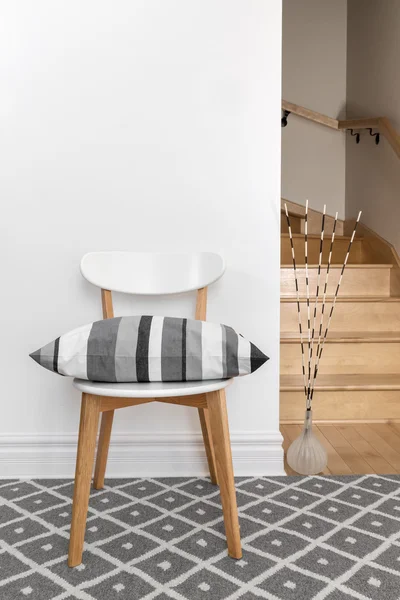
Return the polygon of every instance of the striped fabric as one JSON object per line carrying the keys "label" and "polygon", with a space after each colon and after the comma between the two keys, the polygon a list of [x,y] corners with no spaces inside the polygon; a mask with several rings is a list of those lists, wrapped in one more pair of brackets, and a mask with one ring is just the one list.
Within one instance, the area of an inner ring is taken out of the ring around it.
{"label": "striped fabric", "polygon": [[99,321],[80,327],[60,337],[30,355],[39,364],[50,371],[91,381],[122,382],[188,381],[229,378],[249,374],[265,363],[269,359],[256,346],[238,334],[229,326],[182,318],[150,316],[133,316],[121,317]]}

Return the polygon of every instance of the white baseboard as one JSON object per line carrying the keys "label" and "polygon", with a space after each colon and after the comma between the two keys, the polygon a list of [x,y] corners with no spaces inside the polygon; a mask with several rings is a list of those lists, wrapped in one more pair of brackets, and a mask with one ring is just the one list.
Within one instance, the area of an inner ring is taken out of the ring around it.
{"label": "white baseboard", "polygon": [[[134,477],[203,476],[208,474],[204,449],[201,434],[143,432],[128,434],[115,432],[112,437],[107,470],[108,477]],[[77,436],[73,434],[27,434],[25,435],[0,435],[0,479],[9,478],[70,478],[74,476],[76,454]],[[231,437],[235,476],[284,475],[283,462],[282,438],[279,431],[263,431],[261,432],[235,432]]]}

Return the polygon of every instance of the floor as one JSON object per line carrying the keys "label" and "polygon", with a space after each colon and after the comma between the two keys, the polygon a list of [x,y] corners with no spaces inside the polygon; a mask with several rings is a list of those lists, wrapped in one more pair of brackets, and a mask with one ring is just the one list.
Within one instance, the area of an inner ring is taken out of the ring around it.
{"label": "floor", "polygon": [[[334,475],[361,474],[393,474],[400,473],[400,423],[362,423],[358,424],[352,423],[350,424],[322,425],[314,426],[314,431],[327,450],[328,456],[328,466],[324,473]],[[301,433],[301,425],[290,424],[292,425],[281,425],[281,432],[284,438],[284,447],[285,453],[291,442]],[[294,471],[288,466],[285,459],[285,470],[288,475],[295,475]]]}
{"label": "floor", "polygon": [[122,479],[106,480],[105,490],[92,491],[87,525],[85,551],[82,564],[73,569],[67,568],[67,557],[73,483],[69,480],[0,481],[0,598],[6,600],[226,600],[398,600],[400,585],[400,475],[351,475],[323,477],[243,477],[236,480],[243,553],[243,559],[236,561],[227,556],[219,489],[204,478]]}

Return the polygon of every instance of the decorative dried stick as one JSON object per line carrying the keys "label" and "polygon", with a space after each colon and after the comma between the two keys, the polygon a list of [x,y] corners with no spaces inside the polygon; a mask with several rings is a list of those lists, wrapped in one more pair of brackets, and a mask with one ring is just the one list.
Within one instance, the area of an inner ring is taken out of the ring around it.
{"label": "decorative dried stick", "polygon": [[319,354],[321,343],[324,318],[326,302],[327,289],[329,277],[330,268],[332,260],[333,247],[335,238],[335,235],[338,217],[338,212],[336,212],[332,233],[326,273],[325,278],[324,288],[321,311],[319,328],[318,339],[318,343],[316,352],[315,357],[314,372],[313,381],[311,387],[311,396],[308,398],[307,409],[310,409],[311,405],[311,400],[313,395],[313,391],[316,375],[315,371]]}
{"label": "decorative dried stick", "polygon": [[308,335],[308,385],[306,393],[307,399],[310,388],[311,380],[311,364],[310,360],[311,346],[311,330],[310,307],[309,278],[308,267],[308,200],[306,200],[305,219],[305,269],[306,291],[307,313]]}
{"label": "decorative dried stick", "polygon": [[[324,205],[322,220],[319,255],[318,268],[316,290],[315,301],[313,315],[313,321],[311,339],[311,346],[309,360],[310,364],[309,371],[311,372],[313,357],[313,350],[315,331],[315,325],[317,312],[317,308],[319,296],[320,280],[322,260],[323,249],[324,233],[325,217],[326,211],[326,205]],[[310,388],[311,380],[308,384],[307,397],[311,396],[310,395]]]}
{"label": "decorative dried stick", "polygon": [[288,227],[292,256],[294,272],[297,303],[298,317],[298,322],[299,328],[301,349],[302,359],[302,368],[304,383],[304,392],[307,397],[307,383],[305,369],[304,350],[303,335],[301,319],[300,305],[299,290],[296,264],[294,247],[291,226],[286,202],[285,204],[285,209]]}
{"label": "decorative dried stick", "polygon": [[339,279],[336,289],[327,324],[325,331],[324,336],[320,350],[318,356],[316,356],[316,366],[314,372],[313,384],[310,401],[312,400],[313,393],[315,380],[318,373],[319,363],[321,358],[330,324],[336,301],[342,280],[343,274],[347,264],[351,248],[354,240],[357,227],[361,217],[362,211],[360,211],[357,218],[350,241]]}

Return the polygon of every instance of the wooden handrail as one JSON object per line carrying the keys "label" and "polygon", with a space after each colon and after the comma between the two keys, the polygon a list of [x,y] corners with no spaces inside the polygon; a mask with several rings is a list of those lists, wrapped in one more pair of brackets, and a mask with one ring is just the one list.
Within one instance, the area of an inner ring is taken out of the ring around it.
{"label": "wooden handrail", "polygon": [[317,112],[295,104],[282,99],[282,110],[287,111],[298,116],[338,131],[344,131],[348,129],[358,130],[363,129],[377,129],[387,140],[398,157],[400,158],[400,136],[395,129],[387,117],[364,118],[344,120],[337,120]]}
{"label": "wooden handrail", "polygon": [[400,159],[400,137],[392,125],[388,118],[382,117],[380,120],[380,129],[382,133],[386,138],[394,151]]}
{"label": "wooden handrail", "polygon": [[353,129],[355,130],[360,129],[373,128],[379,128],[380,118],[363,118],[361,119],[357,119],[343,120],[339,121],[339,130]]}
{"label": "wooden handrail", "polygon": [[284,100],[282,100],[282,109],[290,112],[291,113],[323,125],[333,129],[338,130],[339,122],[338,120],[332,118],[322,114]]}

